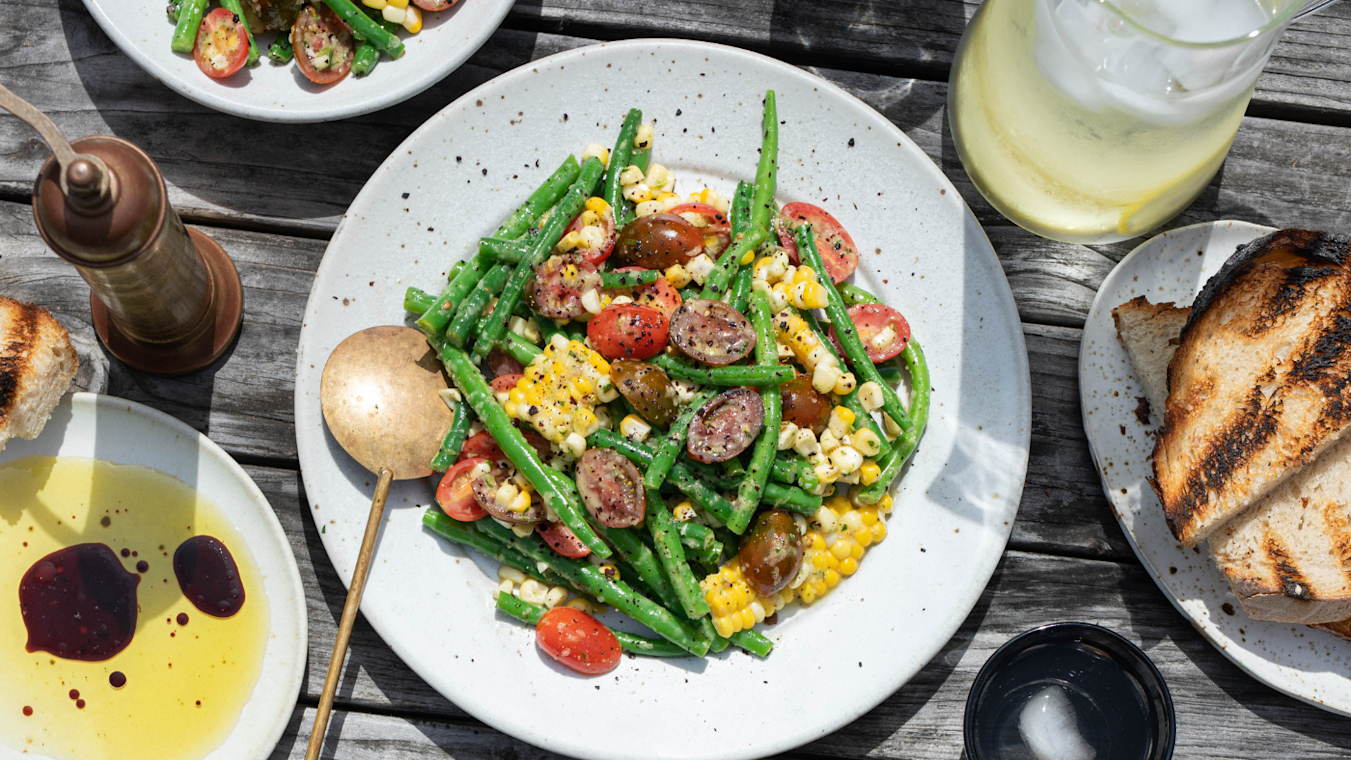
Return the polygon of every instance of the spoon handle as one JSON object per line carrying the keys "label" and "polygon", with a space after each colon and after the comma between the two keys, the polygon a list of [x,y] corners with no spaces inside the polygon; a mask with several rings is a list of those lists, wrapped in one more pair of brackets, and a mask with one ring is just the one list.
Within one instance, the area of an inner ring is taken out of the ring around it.
{"label": "spoon handle", "polygon": [[317,760],[322,745],[355,618],[359,608],[387,498],[394,474],[389,468],[381,467],[368,521],[347,597],[321,697],[319,702],[306,753],[305,760]]}

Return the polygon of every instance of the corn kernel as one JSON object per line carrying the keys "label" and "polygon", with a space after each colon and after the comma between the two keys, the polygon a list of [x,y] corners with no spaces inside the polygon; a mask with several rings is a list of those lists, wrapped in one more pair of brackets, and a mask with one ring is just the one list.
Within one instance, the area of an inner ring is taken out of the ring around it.
{"label": "corn kernel", "polygon": [[861,454],[855,449],[849,446],[842,445],[830,452],[829,456],[831,463],[838,467],[841,473],[851,473],[857,471],[862,465],[864,460]]}
{"label": "corn kernel", "polygon": [[523,583],[527,577],[523,572],[516,568],[505,565],[500,565],[497,573],[499,580],[506,580],[515,583]]}
{"label": "corn kernel", "polygon": [[832,391],[843,373],[836,366],[822,362],[817,364],[813,373],[812,382],[813,387],[819,392],[824,393],[828,393]]}
{"label": "corn kernel", "polygon": [[381,11],[383,19],[388,22],[401,25],[406,17],[406,7],[400,7],[393,2],[388,2]]}
{"label": "corn kernel", "polygon": [[513,580],[503,579],[500,583],[494,590],[492,596],[496,600],[500,594],[512,595],[514,588]]}
{"label": "corn kernel", "polygon": [[665,271],[665,277],[672,287],[677,289],[681,289],[689,285],[692,279],[687,269],[682,265],[678,264],[674,264]]}
{"label": "corn kernel", "polygon": [[520,587],[519,596],[522,600],[538,605],[543,603],[549,591],[549,587],[533,579],[527,579]]}
{"label": "corn kernel", "polygon": [[575,433],[584,437],[596,432],[599,428],[599,422],[596,414],[584,406],[579,408],[574,412],[573,419],[573,429]]}
{"label": "corn kernel", "polygon": [[846,395],[854,390],[858,384],[855,375],[851,372],[844,372],[836,382],[833,392],[837,395]]}
{"label": "corn kernel", "polygon": [[368,7],[379,10],[383,9],[387,4],[387,0],[362,0],[363,4]]}
{"label": "corn kernel", "polygon": [[638,183],[642,181],[644,174],[641,168],[635,165],[629,165],[620,174],[619,179],[621,187]]}
{"label": "corn kernel", "polygon": [[[560,239],[556,247],[560,252],[568,252],[584,245],[584,241],[579,231],[570,231]],[[575,270],[577,267],[571,267]]]}
{"label": "corn kernel", "polygon": [[840,571],[832,569],[824,573],[824,581],[829,589],[833,589],[838,585],[841,579]]}
{"label": "corn kernel", "polygon": [[871,526],[869,530],[872,535],[874,542],[879,542],[884,539],[887,534],[887,529],[884,522],[879,521]]}
{"label": "corn kernel", "polygon": [[587,199],[584,206],[586,210],[598,215],[602,215],[610,209],[609,205],[603,198],[597,197],[592,197]]}
{"label": "corn kernel", "polygon": [[872,412],[882,407],[884,399],[882,390],[879,384],[873,381],[869,381],[862,384],[858,389],[858,393],[857,397],[860,403],[866,411]]}
{"label": "corn kernel", "polygon": [[673,517],[678,522],[690,522],[696,518],[697,514],[692,504],[687,501],[681,501],[673,510]]}
{"label": "corn kernel", "polygon": [[655,214],[662,213],[663,209],[660,201],[652,200],[637,203],[635,210],[635,215],[640,218]]}
{"label": "corn kernel", "polygon": [[855,573],[858,568],[858,561],[852,557],[843,559],[840,564],[839,573],[844,576],[849,576]]}
{"label": "corn kernel", "polygon": [[851,549],[849,540],[842,535],[836,538],[836,540],[830,547],[830,554],[838,560],[843,560],[849,557]]}
{"label": "corn kernel", "polygon": [[640,149],[646,149],[651,148],[653,141],[653,127],[649,124],[641,124],[637,129],[634,140],[634,147]]}
{"label": "corn kernel", "polygon": [[563,603],[568,595],[567,589],[560,587],[553,587],[547,592],[543,605],[547,608],[551,609]]}
{"label": "corn kernel", "polygon": [[853,537],[859,547],[868,547],[872,542],[872,535],[870,529],[863,527],[854,532]]}
{"label": "corn kernel", "polygon": [[865,485],[869,485],[875,482],[881,474],[881,468],[874,462],[868,459],[860,466],[860,480]]}
{"label": "corn kernel", "polygon": [[645,441],[652,430],[651,426],[642,418],[635,414],[629,414],[624,417],[620,424],[620,431],[626,438],[640,442]]}
{"label": "corn kernel", "polygon": [[653,200],[652,190],[648,185],[643,182],[638,183],[625,187],[622,192],[624,198],[636,204]]}
{"label": "corn kernel", "polygon": [[409,4],[408,0],[387,0],[387,5],[393,6],[397,8],[407,8]]}
{"label": "corn kernel", "polygon": [[609,149],[597,143],[592,143],[583,150],[579,157],[579,162],[584,162],[590,158],[595,157],[600,161],[602,165],[607,165],[610,153]]}
{"label": "corn kernel", "polygon": [[421,31],[423,24],[422,14],[419,8],[414,5],[410,5],[405,10],[405,17],[402,26],[411,34],[416,34]]}
{"label": "corn kernel", "polygon": [[683,202],[677,194],[669,192],[661,192],[654,195],[654,200],[660,204],[661,208],[661,212],[665,213],[682,204]]}

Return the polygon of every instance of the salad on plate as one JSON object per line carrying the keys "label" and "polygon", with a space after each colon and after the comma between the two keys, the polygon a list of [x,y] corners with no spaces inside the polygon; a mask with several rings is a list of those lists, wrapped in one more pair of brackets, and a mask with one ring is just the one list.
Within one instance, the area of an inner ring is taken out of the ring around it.
{"label": "salad on plate", "polygon": [[[856,572],[867,548],[885,538],[891,487],[918,444],[928,419],[930,390],[926,360],[903,315],[849,280],[860,258],[846,229],[825,210],[809,203],[775,201],[779,126],[774,91],[765,96],[762,146],[754,182],[741,182],[729,199],[707,187],[681,199],[671,171],[651,161],[653,130],[636,108],[627,113],[613,150],[594,144],[564,162],[468,260],[454,265],[439,295],[409,287],[404,300],[454,383],[446,398],[455,416],[432,468],[444,474],[422,522],[431,532],[500,561],[497,610],[536,627],[540,650],[577,673],[596,675],[615,669],[623,652],[659,657],[704,656],[732,645],[764,658],[773,645],[758,628],[775,623],[777,611],[796,601],[809,606]],[[594,617],[612,607],[652,631],[650,637],[613,630]]]}

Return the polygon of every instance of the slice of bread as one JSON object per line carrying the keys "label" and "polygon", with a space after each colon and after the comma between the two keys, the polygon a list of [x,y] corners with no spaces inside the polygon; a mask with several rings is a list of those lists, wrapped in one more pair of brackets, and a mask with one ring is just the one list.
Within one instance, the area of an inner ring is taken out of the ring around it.
{"label": "slice of bread", "polygon": [[1112,313],[1119,339],[1126,349],[1130,360],[1142,382],[1151,411],[1157,421],[1161,421],[1166,406],[1168,366],[1177,348],[1179,335],[1190,313],[1190,308],[1179,308],[1173,303],[1152,304],[1142,295],[1117,307]]}
{"label": "slice of bread", "polygon": [[1199,293],[1169,368],[1167,406],[1153,453],[1154,485],[1173,533],[1185,546],[1194,546],[1232,518],[1238,516],[1343,435],[1351,423],[1351,275],[1345,261],[1351,239],[1300,230],[1282,230],[1241,247]]}
{"label": "slice of bread", "polygon": [[[1238,518],[1229,521],[1208,539],[1211,554],[1247,613],[1255,619],[1314,624],[1331,624],[1351,617],[1351,473],[1351,436],[1333,445],[1313,463],[1300,470]],[[1158,362],[1174,348],[1187,310],[1136,298],[1113,311],[1120,337],[1153,405],[1155,396],[1167,396],[1167,384],[1161,380]],[[1351,635],[1351,620],[1344,627]]]}
{"label": "slice of bread", "polygon": [[69,387],[78,368],[78,358],[66,331],[46,309],[0,296],[0,451],[4,448],[11,437],[31,439],[40,434],[54,408]]}

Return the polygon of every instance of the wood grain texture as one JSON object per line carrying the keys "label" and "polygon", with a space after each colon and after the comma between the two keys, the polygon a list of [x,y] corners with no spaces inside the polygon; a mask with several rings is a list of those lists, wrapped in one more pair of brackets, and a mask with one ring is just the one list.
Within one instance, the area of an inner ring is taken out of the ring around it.
{"label": "wood grain texture", "polygon": [[[858,757],[951,760],[961,755],[961,718],[972,680],[989,655],[1012,636],[1036,626],[1069,619],[1109,626],[1141,646],[1160,669],[1171,689],[1178,715],[1177,758],[1226,760],[1280,756],[1313,759],[1345,757],[1351,749],[1351,723],[1269,690],[1235,668],[1185,623],[1140,566],[1010,551],[977,605],[955,636],[913,680],[853,724],[794,753],[792,757]],[[339,737],[334,760],[384,760],[410,758],[541,758],[556,757],[461,717],[440,718],[383,711],[381,715],[336,712],[328,736]],[[313,712],[307,708],[295,716],[273,759],[302,757]],[[832,655],[867,661],[867,654],[838,652]]]}

